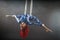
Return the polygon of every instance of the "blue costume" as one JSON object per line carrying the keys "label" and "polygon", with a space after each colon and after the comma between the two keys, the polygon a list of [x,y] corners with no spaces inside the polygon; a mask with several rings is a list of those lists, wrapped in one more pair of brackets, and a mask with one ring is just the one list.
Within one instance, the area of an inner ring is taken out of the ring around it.
{"label": "blue costume", "polygon": [[[36,17],[35,16],[30,16],[29,14],[26,14],[26,15],[16,15],[16,18],[18,18],[16,19],[18,23],[21,23],[22,22],[26,23],[27,25],[39,25],[40,26],[42,25],[42,22]],[[18,20],[17,19],[18,19]]]}

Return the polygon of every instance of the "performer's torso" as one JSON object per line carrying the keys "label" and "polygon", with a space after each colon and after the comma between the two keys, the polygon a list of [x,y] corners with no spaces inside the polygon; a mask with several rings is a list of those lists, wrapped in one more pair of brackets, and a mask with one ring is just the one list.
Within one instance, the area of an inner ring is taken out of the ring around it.
{"label": "performer's torso", "polygon": [[19,23],[24,22],[27,24],[28,24],[27,17],[28,19],[28,15],[20,15],[16,17],[20,20]]}
{"label": "performer's torso", "polygon": [[27,24],[28,25],[33,24],[31,25],[35,24],[40,25],[42,24],[40,20],[39,22],[39,18],[38,20],[35,16],[31,16],[27,14],[25,15],[19,15],[16,17],[20,20],[19,23],[23,22]]}

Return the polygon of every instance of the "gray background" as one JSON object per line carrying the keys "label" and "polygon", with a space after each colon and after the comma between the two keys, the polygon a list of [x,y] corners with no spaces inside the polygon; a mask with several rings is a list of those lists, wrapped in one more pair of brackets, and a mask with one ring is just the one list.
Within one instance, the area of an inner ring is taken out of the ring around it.
{"label": "gray background", "polygon": [[[60,2],[58,1],[36,1],[34,0],[33,9],[33,13],[32,14],[40,19],[42,22],[43,23],[49,28],[53,30],[52,34],[51,32],[45,32],[45,29],[42,27],[35,25],[30,25],[29,27],[30,31],[28,36],[26,40],[30,40],[28,39],[33,40],[59,40],[60,36]],[[20,32],[19,25],[15,19],[15,18],[10,17],[6,18],[5,15],[8,15],[6,14],[11,15],[15,14],[16,15],[25,13],[24,12],[24,8],[25,0],[21,1],[0,1],[0,30],[1,38],[4,39],[17,39],[15,40],[20,39],[22,38],[19,36],[19,30]],[[28,1],[28,8],[27,13],[29,13],[29,9],[30,1]]]}

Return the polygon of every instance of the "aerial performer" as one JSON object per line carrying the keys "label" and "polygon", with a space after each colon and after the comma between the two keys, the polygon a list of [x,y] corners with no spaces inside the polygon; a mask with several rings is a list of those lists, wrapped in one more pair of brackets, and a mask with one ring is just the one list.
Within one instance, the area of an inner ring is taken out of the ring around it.
{"label": "aerial performer", "polygon": [[14,17],[19,24],[20,26],[20,35],[22,39],[23,39],[27,38],[29,31],[29,30],[28,26],[31,25],[35,25],[44,27],[46,30],[46,32],[51,31],[49,32],[54,32],[52,30],[45,26],[45,24],[40,21],[37,17],[32,15],[33,2],[33,0],[31,0],[30,10],[30,14],[28,14],[26,13],[27,9],[27,0],[26,0],[25,7],[24,14],[20,15],[6,15],[6,17]]}

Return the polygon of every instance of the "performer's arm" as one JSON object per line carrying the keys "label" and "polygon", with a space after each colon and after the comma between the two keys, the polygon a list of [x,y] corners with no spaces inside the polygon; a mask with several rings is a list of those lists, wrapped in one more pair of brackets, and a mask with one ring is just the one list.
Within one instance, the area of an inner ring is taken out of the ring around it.
{"label": "performer's arm", "polygon": [[18,19],[16,15],[6,15],[6,17],[13,17],[17,20],[18,24],[20,20],[19,21],[19,17]]}

